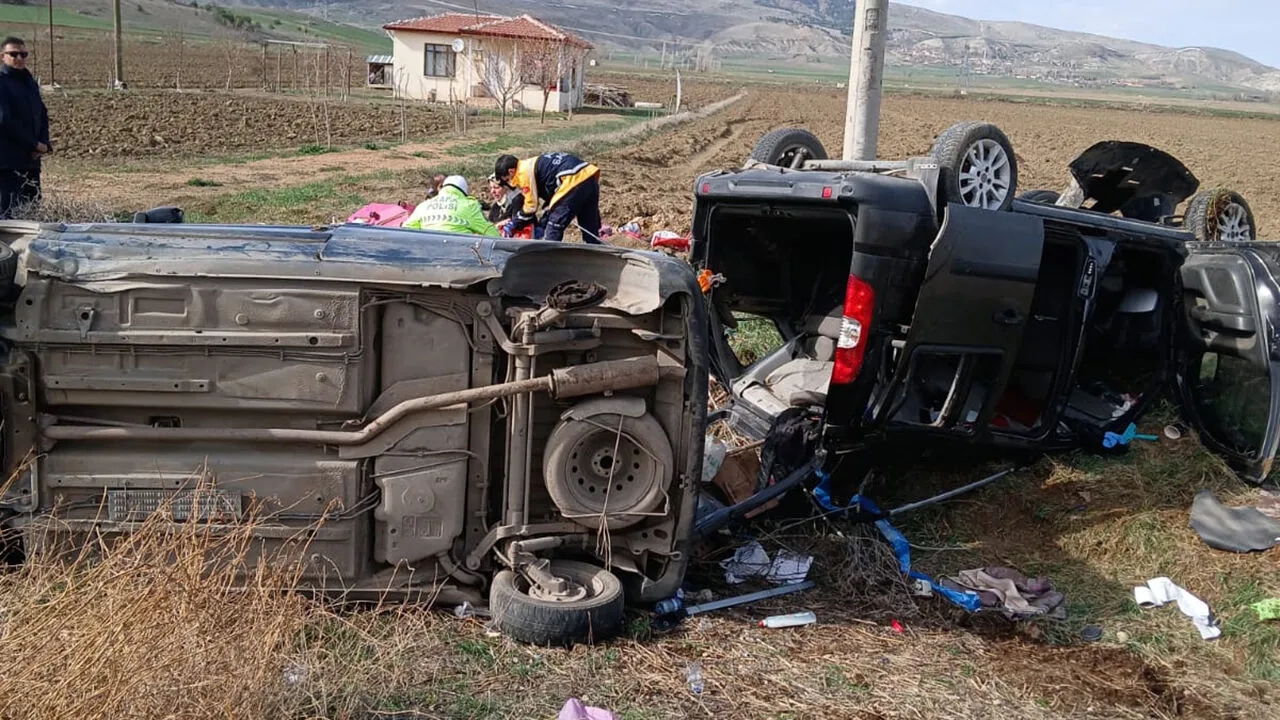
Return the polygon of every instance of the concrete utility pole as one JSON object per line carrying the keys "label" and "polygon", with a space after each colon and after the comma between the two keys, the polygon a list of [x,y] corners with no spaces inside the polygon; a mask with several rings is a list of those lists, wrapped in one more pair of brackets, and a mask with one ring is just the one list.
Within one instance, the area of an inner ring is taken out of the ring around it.
{"label": "concrete utility pole", "polygon": [[883,77],[886,33],[888,20],[888,0],[859,0],[856,4],[843,152],[842,160],[876,160]]}
{"label": "concrete utility pole", "polygon": [[49,41],[48,53],[49,55],[49,85],[52,86],[56,84],[55,73],[54,48],[55,43],[54,30],[53,0],[48,0],[48,19]]}
{"label": "concrete utility pole", "polygon": [[115,86],[116,90],[122,88],[124,81],[122,43],[121,0],[113,0],[114,42]]}

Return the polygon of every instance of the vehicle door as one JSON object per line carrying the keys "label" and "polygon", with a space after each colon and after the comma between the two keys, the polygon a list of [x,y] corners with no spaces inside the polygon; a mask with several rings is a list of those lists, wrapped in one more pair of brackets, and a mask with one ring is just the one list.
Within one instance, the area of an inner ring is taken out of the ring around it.
{"label": "vehicle door", "polygon": [[928,268],[919,292],[911,325],[899,347],[893,377],[885,392],[873,401],[871,410],[875,423],[893,432],[914,431],[963,437],[977,442],[989,435],[989,422],[1004,390],[1021,346],[1039,275],[1045,235],[1043,220],[1038,216],[1014,212],[984,210],[950,203],[943,225],[930,251]]}
{"label": "vehicle door", "polygon": [[1224,245],[1189,245],[1189,256],[1181,270],[1182,306],[1185,322],[1174,383],[1186,421],[1196,429],[1205,446],[1221,455],[1247,480],[1258,483],[1268,477],[1280,440],[1280,356],[1274,334],[1280,326],[1280,248],[1255,243]]}

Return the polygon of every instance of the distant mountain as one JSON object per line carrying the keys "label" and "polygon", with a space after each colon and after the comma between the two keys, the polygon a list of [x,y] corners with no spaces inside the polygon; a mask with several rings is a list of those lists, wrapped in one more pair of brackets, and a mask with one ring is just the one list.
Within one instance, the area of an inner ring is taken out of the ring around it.
{"label": "distant mountain", "polygon": [[[285,8],[368,26],[392,20],[453,10],[472,10],[508,14],[529,13],[553,23],[576,28],[599,46],[658,48],[665,39],[672,49],[692,50],[698,46],[711,47],[717,56],[752,57],[782,62],[829,61],[847,58],[854,11],[852,0],[644,0],[638,3],[613,0],[480,0],[476,2],[401,2],[378,0],[229,0],[229,4]],[[1230,51],[1212,48],[1172,48],[1015,22],[978,21],[895,3],[890,7],[887,61],[891,66],[967,68],[969,74],[1017,77],[1074,85],[1120,84],[1220,88],[1261,93],[1280,92],[1280,71]]]}

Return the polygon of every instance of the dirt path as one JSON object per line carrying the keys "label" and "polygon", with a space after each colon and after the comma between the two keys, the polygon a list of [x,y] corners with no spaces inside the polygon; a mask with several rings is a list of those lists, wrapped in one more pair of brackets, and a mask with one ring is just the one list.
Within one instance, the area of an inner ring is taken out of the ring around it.
{"label": "dirt path", "polygon": [[200,188],[202,195],[210,196],[259,189],[290,186],[327,179],[418,169],[428,171],[433,163],[456,164],[466,156],[449,152],[465,146],[493,143],[504,137],[535,138],[550,131],[561,131],[568,127],[582,130],[584,136],[603,124],[621,120],[622,116],[610,114],[579,115],[570,127],[562,123],[543,125],[534,118],[510,120],[506,129],[495,126],[445,139],[408,143],[385,149],[356,149],[328,153],[209,164],[205,162],[183,164],[179,161],[167,161],[175,169],[121,173],[117,170],[77,172],[72,161],[51,164],[45,174],[46,186],[107,204],[152,205],[166,203],[177,194],[190,194],[194,179],[207,184]]}

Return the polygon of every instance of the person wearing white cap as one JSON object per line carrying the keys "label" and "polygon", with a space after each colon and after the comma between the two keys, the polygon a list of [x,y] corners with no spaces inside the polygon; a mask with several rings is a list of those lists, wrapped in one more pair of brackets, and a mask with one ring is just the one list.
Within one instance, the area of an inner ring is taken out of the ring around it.
{"label": "person wearing white cap", "polygon": [[466,179],[459,175],[452,175],[444,179],[437,195],[418,205],[401,227],[412,229],[492,236],[497,237],[500,233],[496,226],[485,218],[483,210],[478,200],[468,195],[468,185]]}

